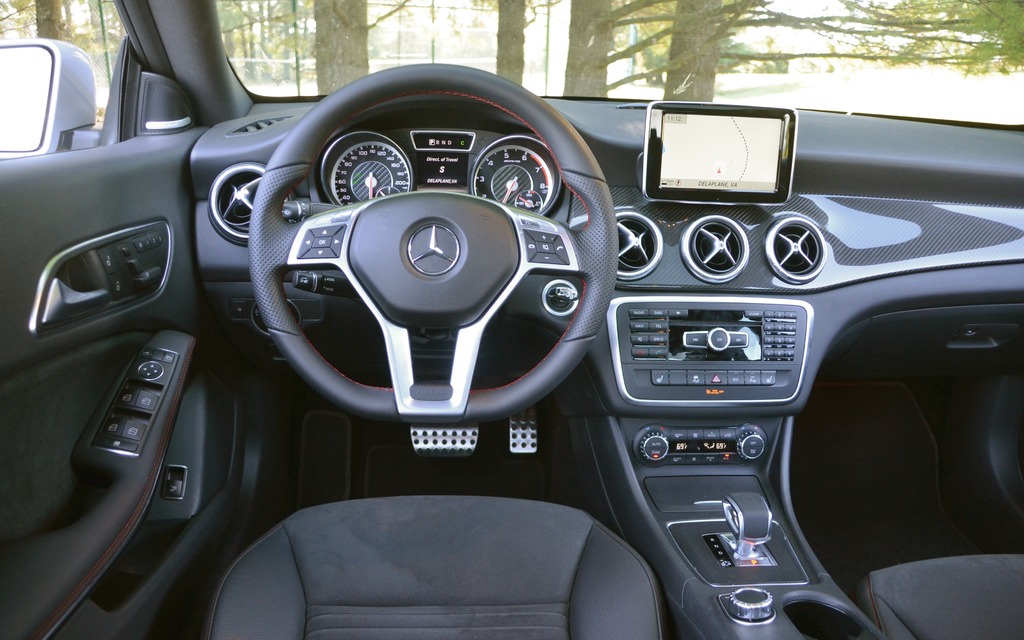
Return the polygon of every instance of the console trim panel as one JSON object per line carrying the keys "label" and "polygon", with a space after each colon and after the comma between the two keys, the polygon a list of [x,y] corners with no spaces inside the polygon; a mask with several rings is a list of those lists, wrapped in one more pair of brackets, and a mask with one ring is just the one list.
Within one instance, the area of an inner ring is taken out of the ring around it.
{"label": "console trim panel", "polygon": [[[607,323],[611,352],[617,387],[621,397],[631,404],[642,406],[669,407],[730,407],[760,405],[777,405],[791,402],[799,396],[803,384],[814,321],[814,310],[810,304],[801,300],[778,298],[735,296],[627,296],[613,299],[607,313]],[[723,305],[740,305],[750,307],[762,305],[780,305],[801,307],[806,313],[806,325],[803,338],[802,351],[795,383],[792,393],[783,398],[753,399],[692,399],[674,400],[639,398],[630,393],[626,385],[625,372],[621,355],[617,316],[619,307],[627,304],[655,305],[660,304],[694,304],[715,307]]]}

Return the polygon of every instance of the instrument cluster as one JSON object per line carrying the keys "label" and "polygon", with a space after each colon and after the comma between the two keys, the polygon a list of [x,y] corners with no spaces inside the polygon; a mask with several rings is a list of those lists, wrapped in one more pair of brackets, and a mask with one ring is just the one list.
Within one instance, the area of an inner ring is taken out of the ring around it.
{"label": "instrument cluster", "polygon": [[463,131],[407,130],[387,135],[370,131],[346,132],[330,141],[320,161],[319,180],[323,195],[334,204],[345,205],[414,190],[446,190],[470,193],[531,212],[546,215],[552,211],[561,190],[561,183],[552,154],[540,140],[532,136],[515,134],[496,137],[482,132]]}

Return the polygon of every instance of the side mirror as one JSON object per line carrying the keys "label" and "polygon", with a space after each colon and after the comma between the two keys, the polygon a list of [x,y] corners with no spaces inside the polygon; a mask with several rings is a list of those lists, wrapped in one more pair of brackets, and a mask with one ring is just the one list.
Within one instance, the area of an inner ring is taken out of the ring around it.
{"label": "side mirror", "polygon": [[0,158],[7,158],[46,154],[70,146],[61,142],[62,134],[75,129],[94,126],[96,119],[96,90],[93,72],[86,54],[79,48],[64,42],[40,39],[0,41],[0,106]]}

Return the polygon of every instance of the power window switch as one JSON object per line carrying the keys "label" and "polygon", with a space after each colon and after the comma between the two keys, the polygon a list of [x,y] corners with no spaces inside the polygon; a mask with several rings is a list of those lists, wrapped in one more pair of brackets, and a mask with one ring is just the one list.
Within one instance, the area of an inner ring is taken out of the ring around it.
{"label": "power window switch", "polygon": [[159,400],[159,394],[151,391],[142,390],[137,392],[134,402],[134,407],[143,411],[152,413],[155,409]]}
{"label": "power window switch", "polygon": [[126,385],[119,394],[116,403],[117,406],[126,408],[130,408],[134,406],[140,393],[139,389],[128,385]]}
{"label": "power window switch", "polygon": [[176,465],[168,465],[165,469],[162,477],[161,492],[161,497],[170,500],[181,500],[184,498],[187,475],[187,467]]}
{"label": "power window switch", "polygon": [[119,436],[121,433],[125,418],[121,417],[111,417],[106,421],[104,423],[100,430],[100,435],[113,436]]}
{"label": "power window switch", "polygon": [[138,441],[142,439],[146,429],[146,424],[138,421],[129,419],[125,421],[122,431],[122,437],[127,440]]}

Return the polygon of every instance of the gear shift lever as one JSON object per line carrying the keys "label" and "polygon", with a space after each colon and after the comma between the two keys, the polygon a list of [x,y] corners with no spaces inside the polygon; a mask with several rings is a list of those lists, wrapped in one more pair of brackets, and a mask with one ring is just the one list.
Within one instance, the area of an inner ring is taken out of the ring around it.
{"label": "gear shift lever", "polygon": [[763,496],[754,492],[738,492],[727,494],[722,501],[726,521],[735,538],[734,552],[737,560],[749,560],[766,556],[760,547],[771,539],[772,514]]}

